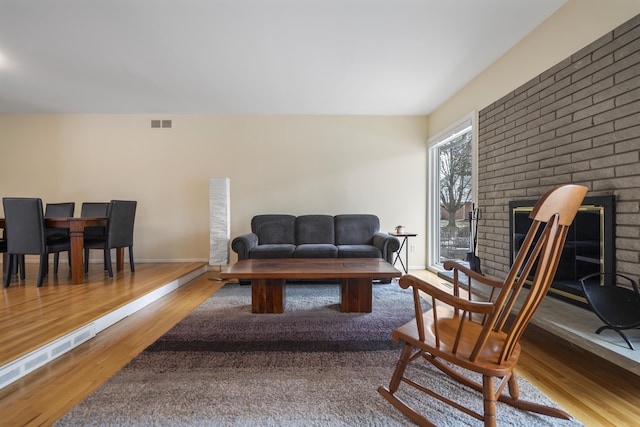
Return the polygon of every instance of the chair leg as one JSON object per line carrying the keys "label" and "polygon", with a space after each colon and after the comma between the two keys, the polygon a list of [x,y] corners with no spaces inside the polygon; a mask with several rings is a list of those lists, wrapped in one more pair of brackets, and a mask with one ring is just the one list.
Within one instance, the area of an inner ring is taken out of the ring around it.
{"label": "chair leg", "polygon": [[496,427],[496,398],[494,377],[485,375],[483,377],[483,392],[484,412],[483,416],[484,420],[484,427]]}
{"label": "chair leg", "polygon": [[405,371],[409,362],[413,348],[412,344],[405,343],[390,382],[389,389],[391,393],[395,393],[398,389]]}
{"label": "chair leg", "polygon": [[130,246],[128,247],[130,266],[130,270],[131,272],[135,272],[134,259],[133,255],[133,251],[132,246]]}
{"label": "chair leg", "polygon": [[517,379],[517,376],[515,368],[512,371],[512,375],[508,382],[508,387],[509,393],[512,398],[517,399],[519,398],[519,387]]}
{"label": "chair leg", "polygon": [[111,250],[109,249],[105,249],[104,254],[104,258],[108,273],[108,277],[113,277],[112,265],[111,256]]}
{"label": "chair leg", "polygon": [[16,255],[19,259],[19,263],[20,277],[21,280],[25,280],[26,275],[25,274],[25,255],[21,254],[22,255]]}
{"label": "chair leg", "polygon": [[89,263],[89,250],[88,248],[84,248],[84,273],[88,273]]}
{"label": "chair leg", "polygon": [[40,258],[39,272],[37,282],[37,287],[42,287],[43,281],[44,276],[45,276],[48,265],[48,254],[42,254]]}
{"label": "chair leg", "polygon": [[7,258],[7,262],[5,266],[5,270],[4,285],[5,288],[9,287],[12,274],[13,274],[13,269],[14,255],[8,255]]}
{"label": "chair leg", "polygon": [[54,255],[54,274],[56,274],[58,273],[59,259],[59,252],[55,252]]}

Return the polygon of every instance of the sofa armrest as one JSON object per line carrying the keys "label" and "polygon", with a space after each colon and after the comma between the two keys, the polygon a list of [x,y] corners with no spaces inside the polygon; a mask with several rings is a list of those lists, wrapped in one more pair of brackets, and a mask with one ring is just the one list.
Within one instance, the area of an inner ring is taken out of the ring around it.
{"label": "sofa armrest", "polygon": [[385,233],[377,232],[373,237],[373,245],[379,249],[382,253],[383,259],[391,264],[393,261],[393,254],[399,249],[400,245],[400,241],[395,237]]}
{"label": "sofa armrest", "polygon": [[250,250],[254,248],[258,245],[258,236],[252,232],[247,234],[241,235],[233,239],[231,246],[234,251],[238,254],[238,260],[248,259]]}

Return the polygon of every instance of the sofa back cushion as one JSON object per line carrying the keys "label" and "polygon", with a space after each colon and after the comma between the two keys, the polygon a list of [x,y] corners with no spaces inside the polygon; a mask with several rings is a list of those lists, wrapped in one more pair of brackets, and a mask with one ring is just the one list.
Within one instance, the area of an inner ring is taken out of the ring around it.
{"label": "sofa back cushion", "polygon": [[269,244],[295,244],[295,229],[296,217],[291,215],[273,214],[268,214],[264,215],[258,215],[253,217],[251,223],[252,232],[258,236],[258,241],[260,245]]}
{"label": "sofa back cushion", "polygon": [[377,216],[369,214],[343,214],[334,217],[336,245],[355,245],[372,244],[374,235],[379,231],[379,220]]}
{"label": "sofa back cushion", "polygon": [[334,220],[333,216],[327,215],[303,215],[296,218],[296,244],[334,244],[335,239],[334,226]]}

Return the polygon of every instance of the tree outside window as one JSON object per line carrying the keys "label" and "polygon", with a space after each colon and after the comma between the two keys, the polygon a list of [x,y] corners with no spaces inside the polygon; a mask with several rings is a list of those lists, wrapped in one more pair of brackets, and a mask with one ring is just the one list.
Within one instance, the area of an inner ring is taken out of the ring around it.
{"label": "tree outside window", "polygon": [[470,247],[470,235],[468,214],[472,208],[472,185],[473,181],[472,172],[472,129],[468,128],[447,140],[438,146],[440,221],[440,252],[439,256],[440,262],[448,259],[465,260]]}

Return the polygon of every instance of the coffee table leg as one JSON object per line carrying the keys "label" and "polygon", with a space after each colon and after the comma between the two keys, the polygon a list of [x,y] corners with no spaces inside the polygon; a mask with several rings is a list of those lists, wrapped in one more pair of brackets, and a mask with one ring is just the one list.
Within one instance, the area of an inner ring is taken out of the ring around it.
{"label": "coffee table leg", "polygon": [[341,301],[341,312],[361,312],[368,313],[372,312],[372,279],[354,278],[349,279],[341,279],[341,286],[342,290]]}
{"label": "coffee table leg", "polygon": [[252,313],[283,313],[285,301],[285,279],[254,279],[251,281],[252,301]]}

